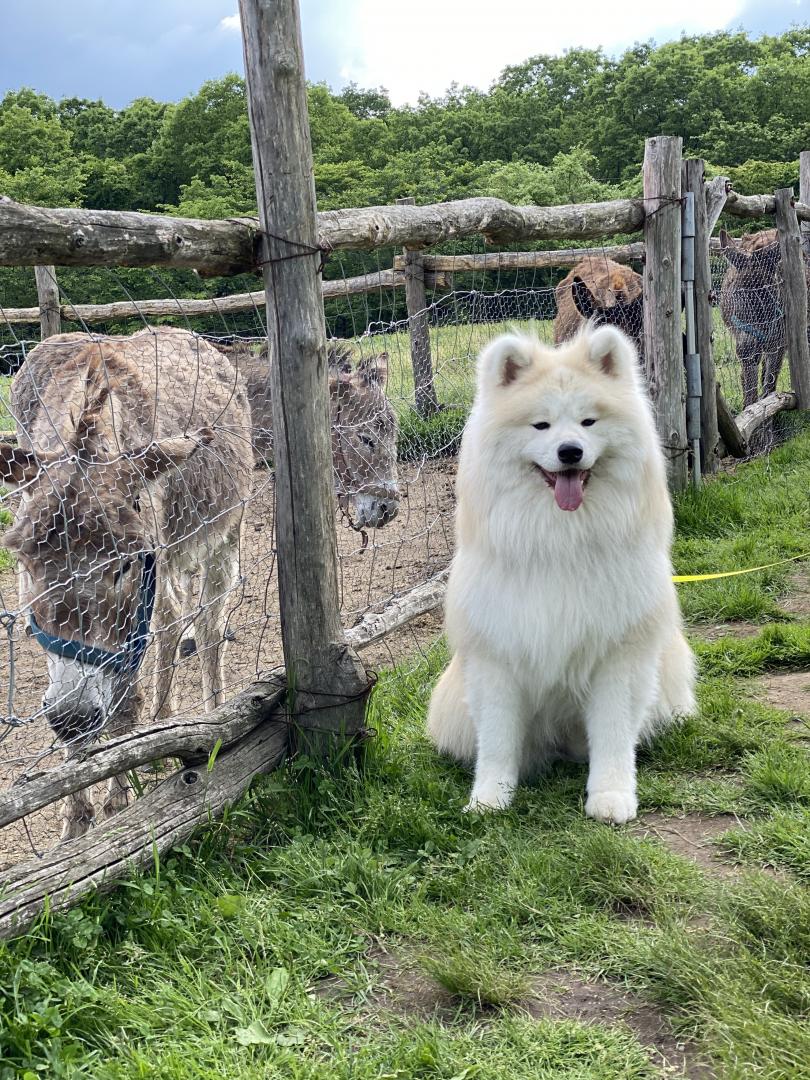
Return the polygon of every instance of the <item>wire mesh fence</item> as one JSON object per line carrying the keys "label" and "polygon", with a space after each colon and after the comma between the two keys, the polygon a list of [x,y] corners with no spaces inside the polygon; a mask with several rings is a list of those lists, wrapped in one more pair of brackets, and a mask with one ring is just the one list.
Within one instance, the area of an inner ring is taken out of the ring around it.
{"label": "wire mesh fence", "polygon": [[[752,233],[736,241],[722,233],[720,252],[712,252],[711,263],[713,290],[714,356],[719,385],[734,415],[776,390],[787,391],[791,388],[789,367],[786,361],[786,332],[780,248],[776,229],[768,229]],[[789,437],[795,428],[796,418],[787,413],[780,413],[765,422],[757,431],[750,447],[752,455],[765,453]],[[810,284],[810,249],[805,254],[806,277]]]}
{"label": "wire mesh fence", "polygon": [[[194,319],[178,314],[173,328],[149,326],[145,315],[132,336],[108,338],[91,328],[37,345],[6,324],[0,356],[0,430],[17,438],[4,443],[0,549],[0,687],[0,789],[18,784],[95,740],[166,715],[200,713],[282,663],[274,542],[273,432],[263,314],[258,305],[253,312]],[[428,355],[415,358],[401,291],[391,287],[328,301],[330,422],[343,624],[350,628],[446,568],[452,555],[455,459],[474,392],[476,357],[484,344],[509,326],[531,330],[549,344],[570,337],[585,318],[617,325],[642,345],[643,309],[640,274],[595,252],[556,283],[548,272],[468,273],[431,288],[424,313]],[[755,335],[732,320],[767,328],[779,306],[779,286],[763,254],[761,279],[751,284],[727,258],[713,259],[720,305],[715,311],[718,370],[725,394],[737,412],[750,390],[739,342]],[[70,836],[118,809],[131,794],[162,774],[156,768],[109,782],[103,791],[71,797],[64,822],[54,806],[0,832],[0,865],[53,845],[63,827]],[[440,631],[440,614],[433,611],[366,649],[364,660],[376,668],[414,658]],[[417,396],[413,369],[429,361],[437,407],[426,411]]]}

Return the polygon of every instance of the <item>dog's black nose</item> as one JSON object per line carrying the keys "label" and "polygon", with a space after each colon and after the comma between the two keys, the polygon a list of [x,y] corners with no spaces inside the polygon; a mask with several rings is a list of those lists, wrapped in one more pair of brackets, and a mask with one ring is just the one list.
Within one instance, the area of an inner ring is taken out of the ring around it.
{"label": "dog's black nose", "polygon": [[564,464],[569,465],[573,465],[579,462],[583,455],[583,449],[578,443],[564,443],[559,446],[558,451],[559,460]]}

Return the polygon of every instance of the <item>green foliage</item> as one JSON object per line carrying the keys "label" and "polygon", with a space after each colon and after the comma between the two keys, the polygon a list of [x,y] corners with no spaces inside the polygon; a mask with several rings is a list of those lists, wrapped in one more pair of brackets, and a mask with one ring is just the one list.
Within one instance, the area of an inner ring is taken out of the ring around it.
{"label": "green foliage", "polygon": [[[615,59],[598,50],[574,49],[561,56],[538,55],[505,69],[489,90],[452,86],[438,98],[422,97],[416,106],[393,107],[384,89],[348,86],[336,94],[323,84],[309,86],[308,97],[318,203],[321,209],[384,204],[406,195],[422,203],[485,194],[515,202],[548,205],[639,195],[644,138],[662,132],[683,134],[685,153],[704,156],[744,194],[796,183],[798,152],[810,145],[810,125],[805,104],[810,97],[810,29],[798,28],[781,35],[751,39],[742,32],[685,37],[663,45],[640,44]],[[99,101],[67,97],[58,103],[28,87],[8,93],[0,102],[0,194],[40,205],[161,211],[202,218],[252,214],[256,207],[244,80],[234,74],[209,82],[175,105],[141,97],[119,111]],[[135,298],[171,293],[179,297],[216,296],[248,288],[246,282],[167,274],[162,288],[149,270],[136,270],[119,283]],[[62,272],[59,279],[67,298],[78,303],[122,299],[122,288],[110,287],[111,275]],[[0,296],[5,306],[33,306],[37,300],[30,271],[0,268]],[[334,331],[350,337],[367,315],[367,299],[343,303]],[[327,276],[349,276],[369,269],[361,256],[348,253],[332,260]],[[765,614],[743,586],[733,607],[738,613]],[[393,298],[379,317],[395,318],[402,313],[402,299]],[[555,274],[543,271],[531,281],[554,284]],[[119,333],[133,328],[116,323],[103,329]],[[379,266],[390,262],[391,252],[379,252]]]}
{"label": "green foliage", "polygon": [[467,417],[466,410],[449,407],[430,417],[423,418],[413,409],[401,416],[398,437],[398,458],[404,461],[415,460],[424,456],[430,458],[453,455],[458,452],[461,436]]}

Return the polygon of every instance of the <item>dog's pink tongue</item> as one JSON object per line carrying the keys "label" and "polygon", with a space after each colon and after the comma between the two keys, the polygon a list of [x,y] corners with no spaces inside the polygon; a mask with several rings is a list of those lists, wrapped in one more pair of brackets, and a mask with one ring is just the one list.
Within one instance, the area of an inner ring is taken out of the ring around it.
{"label": "dog's pink tongue", "polygon": [[558,506],[565,511],[576,511],[583,501],[583,472],[575,470],[566,472],[557,472],[554,490],[555,499]]}

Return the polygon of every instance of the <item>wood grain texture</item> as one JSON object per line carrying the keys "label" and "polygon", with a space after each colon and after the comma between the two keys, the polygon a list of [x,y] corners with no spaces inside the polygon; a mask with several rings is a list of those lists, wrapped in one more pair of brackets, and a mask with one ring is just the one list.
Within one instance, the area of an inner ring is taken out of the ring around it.
{"label": "wood grain texture", "polygon": [[796,396],[797,408],[804,410],[810,410],[810,347],[808,343],[808,297],[807,278],[799,224],[793,204],[793,188],[783,188],[775,192],[776,210],[775,214],[780,248],[783,283],[783,299],[786,342],[791,378],[791,387]]}
{"label": "wood grain texture", "polygon": [[[562,249],[545,251],[479,253],[456,255],[423,255],[423,264],[426,271],[469,272],[567,267],[575,267],[583,258],[602,256],[615,262],[624,263],[644,260],[644,246],[641,241],[626,245],[608,245],[603,247]],[[394,260],[394,270],[404,270],[404,257],[396,256]]]}
{"label": "wood grain texture", "polygon": [[352,733],[362,728],[369,680],[357,656],[346,644],[340,619],[327,372],[326,333],[322,300],[313,172],[298,0],[240,0],[240,8],[252,146],[261,228],[265,241],[262,250],[271,377],[276,497],[276,536],[282,640],[292,709],[299,726],[310,733],[305,740],[311,752],[334,754],[334,740],[320,731]]}
{"label": "wood grain texture", "polygon": [[790,392],[774,392],[746,407],[736,418],[736,424],[743,439],[750,442],[753,432],[767,420],[781,411],[795,409],[797,404],[796,394]]}
{"label": "wood grain texture", "polygon": [[284,717],[277,722],[270,721],[255,728],[238,745],[218,755],[212,766],[183,768],[105,823],[78,839],[63,843],[40,857],[15,866],[0,874],[0,939],[22,934],[46,907],[53,911],[70,907],[88,893],[109,891],[117,880],[131,873],[133,869],[153,865],[154,858],[187,838],[199,826],[220,815],[225,807],[243,795],[254,778],[281,764],[287,752],[289,726]]}
{"label": "wood grain texture", "polygon": [[[129,212],[32,207],[0,196],[0,266],[33,265],[165,266],[197,269],[208,276],[249,272],[261,265],[259,223],[254,217],[212,221]],[[594,238],[639,230],[644,220],[641,199],[553,207],[515,206],[497,198],[476,198],[422,206],[382,206],[319,212],[313,241],[326,250],[373,250],[385,247],[425,247],[450,239],[482,235],[491,243],[511,243],[521,240]]]}
{"label": "wood grain texture", "polygon": [[654,404],[657,428],[666,458],[670,491],[677,492],[684,490],[687,483],[685,388],[681,323],[680,252],[681,230],[681,139],[672,135],[646,139],[643,172],[645,207],[644,238],[646,250],[643,279],[645,360],[649,385]]}
{"label": "wood grain texture", "polygon": [[705,164],[702,159],[688,159],[683,164],[683,192],[694,192],[695,223],[695,264],[694,295],[697,349],[700,355],[701,383],[703,390],[700,406],[701,446],[701,466],[704,473],[713,473],[717,469],[719,461],[718,453],[719,435],[717,416],[716,395],[710,391],[717,384],[712,345],[713,324],[710,297],[712,290],[708,218],[704,179]]}
{"label": "wood grain texture", "polygon": [[257,683],[210,714],[193,718],[171,717],[105,742],[90,744],[74,757],[52,768],[36,774],[23,775],[13,787],[0,793],[0,828],[65,796],[121,773],[161,759],[176,757],[186,762],[207,761],[215,747],[228,748],[258,725],[268,720],[272,712],[281,705],[287,687],[275,681]]}
{"label": "wood grain texture", "polygon": [[55,266],[50,266],[38,266],[34,268],[39,307],[39,317],[42,341],[61,332],[60,297]]}
{"label": "wood grain texture", "polygon": [[[191,299],[171,297],[133,301],[119,301],[106,304],[62,304],[58,310],[62,320],[89,323],[129,318],[146,318],[161,316],[173,316],[225,315],[247,311],[264,311],[266,297],[264,290],[207,299]],[[404,273],[383,270],[363,275],[321,282],[324,300],[367,293],[383,289],[405,287]],[[39,308],[11,308],[3,310],[1,321],[12,323],[31,323],[39,320]],[[428,283],[443,284],[442,279],[434,276]]]}
{"label": "wood grain texture", "polygon": [[736,420],[727,403],[718,384],[716,388],[716,401],[719,433],[727,452],[738,458],[744,458],[748,456],[749,450],[748,443],[737,426]]}

